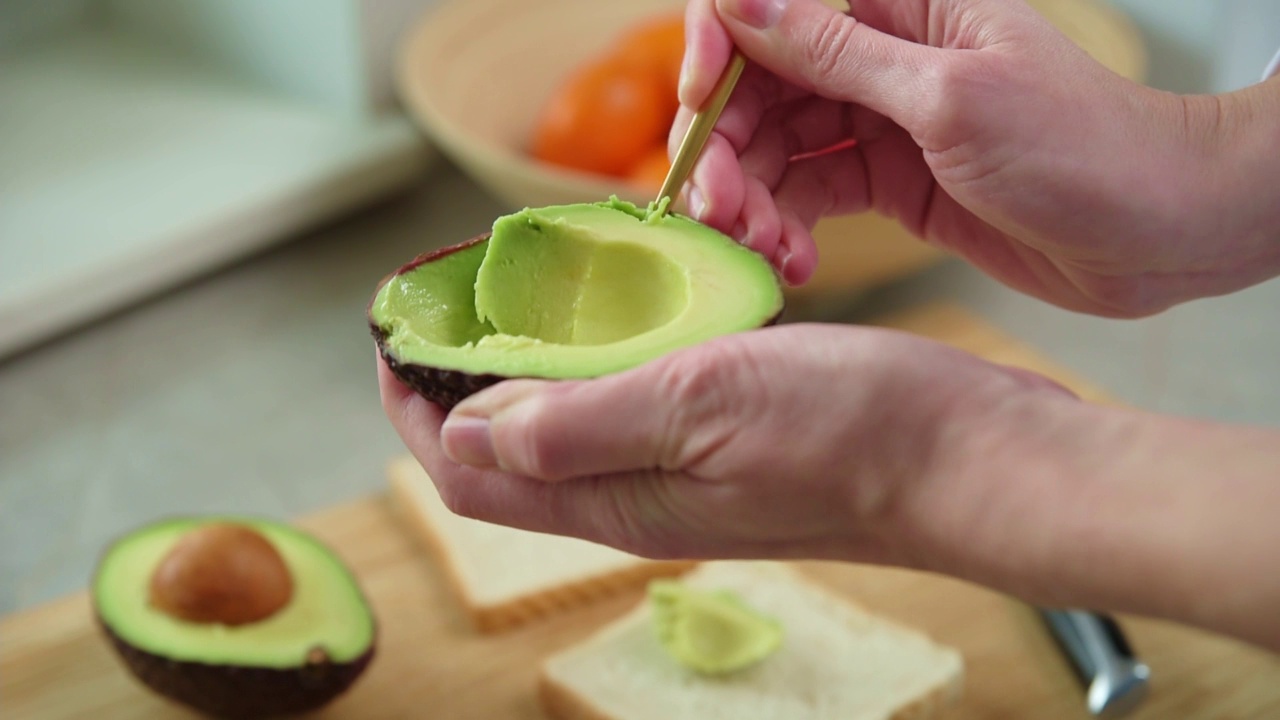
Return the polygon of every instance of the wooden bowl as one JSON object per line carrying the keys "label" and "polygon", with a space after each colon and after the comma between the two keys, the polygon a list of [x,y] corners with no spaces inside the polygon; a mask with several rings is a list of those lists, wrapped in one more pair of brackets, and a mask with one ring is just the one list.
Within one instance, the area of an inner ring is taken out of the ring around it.
{"label": "wooden bowl", "polygon": [[[655,15],[679,12],[684,0],[542,0],[520,3],[503,0],[447,0],[423,17],[408,34],[399,63],[397,83],[406,108],[437,146],[469,175],[512,209],[603,199],[613,194],[643,205],[657,190],[616,179],[557,167],[531,159],[524,150],[542,105],[565,76],[589,58],[603,54],[626,28]],[[818,272],[809,284],[791,293],[801,295],[865,288],[905,275],[939,260],[943,255],[913,238],[895,222],[872,213],[824,219],[815,230],[821,257]],[[1093,56],[1121,75],[1140,80],[1145,75],[1146,57],[1141,38],[1125,16],[1099,0],[1027,0]]]}

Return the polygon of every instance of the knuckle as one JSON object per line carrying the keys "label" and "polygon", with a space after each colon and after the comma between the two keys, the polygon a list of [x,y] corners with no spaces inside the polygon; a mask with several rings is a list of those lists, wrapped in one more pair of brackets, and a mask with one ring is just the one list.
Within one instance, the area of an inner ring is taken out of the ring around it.
{"label": "knuckle", "polygon": [[672,358],[664,367],[659,377],[657,390],[667,401],[672,413],[670,425],[679,425],[686,429],[694,428],[703,420],[721,413],[724,409],[729,361],[719,344],[712,343],[701,348],[697,352],[683,353]]}
{"label": "knuckle", "polygon": [[966,105],[965,94],[967,83],[965,63],[953,59],[932,66],[925,80],[925,114],[931,119],[933,128],[943,131],[953,128],[961,118]]}
{"label": "knuckle", "polygon": [[511,418],[494,429],[496,444],[510,446],[515,452],[507,457],[514,460],[515,469],[520,473],[544,479],[559,479],[558,475],[563,472],[563,446],[564,434],[556,429],[546,418],[554,416],[545,411],[545,399],[525,400],[526,405],[517,416]]}
{"label": "knuckle", "polygon": [[750,357],[743,345],[732,338],[724,338],[717,342],[707,343],[695,351],[678,354],[665,364],[657,380],[657,390],[666,400],[668,410],[659,447],[659,466],[668,469],[680,469],[696,464],[712,450],[722,445],[726,438],[740,422],[743,415],[741,404],[751,395],[745,384],[749,381]]}
{"label": "knuckle", "polygon": [[925,139],[926,149],[945,149],[955,146],[981,129],[985,114],[991,107],[983,98],[995,98],[1008,94],[1010,85],[1007,71],[1000,62],[979,51],[950,54],[945,61],[932,64],[925,69],[922,78],[920,112],[924,127],[929,128],[931,137]]}
{"label": "knuckle", "polygon": [[852,44],[853,34],[856,23],[848,17],[838,14],[832,14],[813,31],[813,36],[809,42],[802,44],[804,55],[804,65],[812,75],[810,81],[817,84],[837,73],[844,67]]}

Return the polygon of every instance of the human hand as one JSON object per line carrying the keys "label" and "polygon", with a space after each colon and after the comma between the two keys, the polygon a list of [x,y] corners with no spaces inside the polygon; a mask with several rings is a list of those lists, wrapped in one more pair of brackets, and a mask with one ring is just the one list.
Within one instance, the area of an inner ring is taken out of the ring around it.
{"label": "human hand", "polygon": [[[751,61],[693,174],[687,197],[693,215],[772,258],[790,283],[803,283],[818,262],[810,230],[822,216],[874,210],[897,219],[914,234],[965,258],[1008,285],[1066,308],[1107,316],[1141,316],[1189,299],[1227,292],[1267,279],[1280,269],[1274,202],[1259,197],[1259,187],[1274,187],[1280,165],[1266,161],[1269,132],[1249,132],[1246,119],[1258,117],[1259,92],[1191,98],[1159,92],[1118,77],[1093,61],[1021,0],[853,0],[847,15],[814,0],[690,0],[686,18],[687,51],[680,95],[682,109],[670,135],[675,146],[737,45]],[[857,145],[814,157],[802,157],[851,139]],[[1280,87],[1273,82],[1268,103],[1277,110]]]}
{"label": "human hand", "polygon": [[987,362],[914,336],[870,328],[787,325],[724,338],[669,355],[627,372],[587,381],[507,380],[472,397],[449,414],[399,383],[378,358],[383,407],[402,439],[430,474],[447,506],[458,514],[529,530],[580,537],[652,558],[804,558],[882,563],[953,575],[1044,606],[1109,609],[1188,622],[1280,649],[1280,581],[1271,569],[1280,529],[1272,520],[1280,495],[1274,476],[1280,454],[1276,430],[1215,425],[1084,403],[1039,376]]}
{"label": "human hand", "polygon": [[939,344],[897,332],[872,328],[789,325],[726,337],[664,357],[627,372],[588,381],[508,380],[457,405],[446,421],[444,412],[398,383],[383,364],[379,370],[384,408],[403,440],[433,478],[447,506],[462,515],[526,529],[582,537],[648,557],[820,557],[914,564],[946,555],[930,544],[983,515],[991,497],[982,473],[964,474],[974,481],[957,482],[960,452],[988,426],[985,419],[1025,396],[1060,395],[1049,381],[1025,372],[997,366]]}

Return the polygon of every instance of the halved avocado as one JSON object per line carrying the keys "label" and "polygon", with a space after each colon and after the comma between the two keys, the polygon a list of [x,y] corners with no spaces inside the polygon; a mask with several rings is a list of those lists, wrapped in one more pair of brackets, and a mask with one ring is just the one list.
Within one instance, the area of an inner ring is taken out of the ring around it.
{"label": "halved avocado", "polygon": [[234,718],[273,717],[307,712],[327,704],[353,685],[374,656],[376,628],[373,614],[353,575],[329,549],[306,533],[284,524],[257,518],[203,517],[164,520],[135,530],[112,543],[101,559],[90,591],[99,625],[129,670],[153,691],[210,716]]}
{"label": "halved avocado", "polygon": [[706,225],[673,213],[658,216],[615,198],[605,202],[528,209],[497,219],[490,234],[420,256],[383,280],[369,304],[368,321],[382,356],[399,380],[447,410],[474,392],[507,378],[575,379],[595,377],[631,368],[670,352],[720,336],[762,327],[778,320],[785,298],[777,274],[762,256]]}

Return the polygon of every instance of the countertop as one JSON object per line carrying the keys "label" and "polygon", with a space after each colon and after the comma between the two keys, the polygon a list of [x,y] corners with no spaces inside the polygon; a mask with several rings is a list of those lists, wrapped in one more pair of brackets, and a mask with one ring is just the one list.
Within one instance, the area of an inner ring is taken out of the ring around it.
{"label": "countertop", "polygon": [[[30,606],[85,586],[101,547],[113,536],[159,515],[188,512],[242,511],[289,518],[383,488],[384,463],[402,448],[377,403],[373,347],[362,319],[365,305],[378,278],[418,252],[481,233],[505,208],[445,164],[406,193],[206,278],[0,363],[0,613]],[[1112,321],[1069,314],[1009,291],[957,261],[884,288],[800,308],[791,318],[850,322],[939,298],[959,302],[1123,400],[1152,410],[1280,426],[1280,385],[1272,379],[1280,352],[1280,325],[1273,320],[1280,303],[1280,281],[1226,297],[1196,302],[1144,321]]]}

